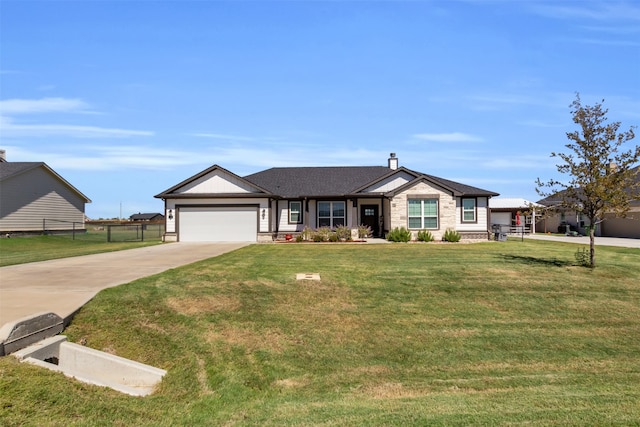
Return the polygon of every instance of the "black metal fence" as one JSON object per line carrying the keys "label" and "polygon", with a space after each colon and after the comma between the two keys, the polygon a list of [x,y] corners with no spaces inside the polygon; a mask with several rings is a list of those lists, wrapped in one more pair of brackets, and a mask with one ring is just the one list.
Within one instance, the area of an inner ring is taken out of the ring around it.
{"label": "black metal fence", "polygon": [[59,220],[43,219],[42,233],[48,235],[54,235],[71,238],[73,240],[80,240],[100,242],[124,242],[161,240],[164,230],[164,223],[148,222],[141,222],[137,223],[131,222],[89,222],[85,223]]}
{"label": "black metal fence", "polygon": [[112,224],[106,226],[107,242],[133,241],[160,240],[164,231],[164,224],[142,223],[137,224]]}
{"label": "black metal fence", "polygon": [[76,238],[86,234],[85,224],[81,222],[77,222],[52,219],[42,219],[42,234],[49,235],[55,234],[56,235],[71,236],[75,240]]}

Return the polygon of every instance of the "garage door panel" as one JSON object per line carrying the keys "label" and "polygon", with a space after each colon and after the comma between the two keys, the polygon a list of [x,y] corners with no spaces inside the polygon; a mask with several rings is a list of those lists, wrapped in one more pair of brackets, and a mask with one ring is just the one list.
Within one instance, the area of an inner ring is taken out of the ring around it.
{"label": "garage door panel", "polygon": [[257,207],[238,206],[236,207],[181,207],[179,211],[179,240],[184,242],[209,241],[248,241],[255,242],[257,238]]}
{"label": "garage door panel", "polygon": [[512,226],[512,216],[511,212],[492,212],[491,215],[491,220],[492,224],[496,224]]}

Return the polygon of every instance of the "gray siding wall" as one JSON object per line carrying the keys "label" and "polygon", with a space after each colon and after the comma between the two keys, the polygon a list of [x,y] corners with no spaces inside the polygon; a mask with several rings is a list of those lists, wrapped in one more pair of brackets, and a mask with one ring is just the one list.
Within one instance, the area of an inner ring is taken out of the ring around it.
{"label": "gray siding wall", "polygon": [[627,213],[627,218],[619,218],[612,214],[606,214],[604,220],[600,225],[601,232],[602,236],[611,237],[619,237],[640,239],[640,207],[636,207],[636,208]]}
{"label": "gray siding wall", "polygon": [[[43,224],[43,219],[78,222],[83,224],[76,224],[76,228],[84,227],[84,214],[85,204],[84,199],[66,185],[43,168],[37,168],[5,180],[0,185],[0,231],[4,232],[15,231],[33,231],[42,230]],[[53,230],[70,229],[74,226],[70,223],[47,221],[47,230]]]}

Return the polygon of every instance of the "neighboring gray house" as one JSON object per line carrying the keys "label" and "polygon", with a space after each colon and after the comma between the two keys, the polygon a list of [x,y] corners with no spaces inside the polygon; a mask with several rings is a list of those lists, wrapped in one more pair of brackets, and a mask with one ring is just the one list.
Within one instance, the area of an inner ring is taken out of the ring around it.
{"label": "neighboring gray house", "polygon": [[487,240],[490,228],[489,201],[496,193],[399,167],[397,157],[392,153],[387,166],[337,167],[307,167],[271,168],[242,178],[216,164],[155,196],[164,200],[165,206],[166,241],[271,241],[287,234],[300,233],[305,227],[314,228],[325,226],[334,228],[340,225],[355,228],[362,224],[370,226],[376,236],[383,236],[394,227],[407,227],[415,235],[422,229],[430,230],[437,240],[450,228],[459,231],[464,239]]}
{"label": "neighboring gray house", "polygon": [[140,222],[145,222],[160,221],[164,220],[164,216],[160,213],[137,213],[139,214],[134,214],[129,217],[130,222],[131,221]]}
{"label": "neighboring gray house", "polygon": [[[640,199],[630,199],[630,208],[625,217],[618,217],[613,213],[605,213],[603,221],[596,225],[596,236],[608,237],[631,238],[640,239]],[[568,225],[572,231],[576,231],[584,235],[588,235],[589,220],[581,212],[573,210],[558,208],[557,213],[546,217],[538,227],[542,227],[541,231],[558,232],[562,233]],[[562,201],[562,192],[541,200],[538,203],[547,207],[552,208],[560,205]],[[634,170],[636,182],[640,180],[640,166],[636,166]]]}
{"label": "neighboring gray house", "polygon": [[43,162],[7,162],[3,158],[0,162],[0,232],[4,234],[14,232],[32,232],[43,231],[43,221],[46,220],[47,231],[67,230],[74,229],[83,229],[85,218],[85,204],[92,201]]}

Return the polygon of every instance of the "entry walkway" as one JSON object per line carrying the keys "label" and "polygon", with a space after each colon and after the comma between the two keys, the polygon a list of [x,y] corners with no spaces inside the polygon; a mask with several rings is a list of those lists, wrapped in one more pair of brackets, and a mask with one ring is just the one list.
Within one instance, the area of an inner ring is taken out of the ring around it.
{"label": "entry walkway", "polygon": [[0,268],[0,326],[8,322],[43,312],[53,312],[66,320],[103,289],[120,285],[173,268],[220,255],[241,248],[250,243],[169,243],[121,251],[9,266]]}

